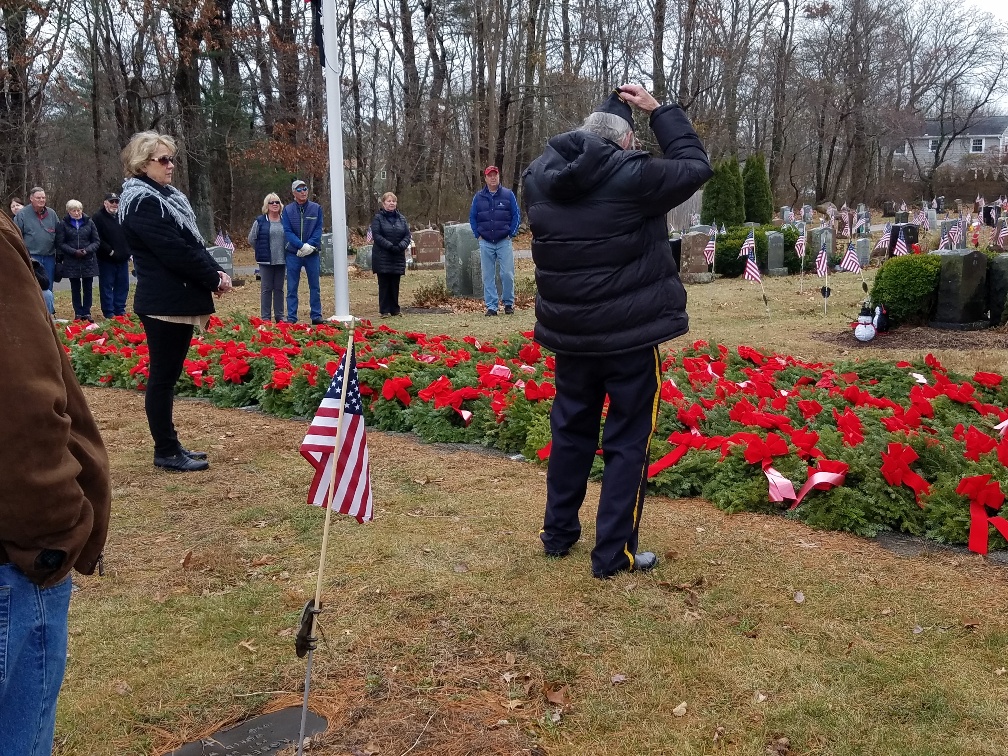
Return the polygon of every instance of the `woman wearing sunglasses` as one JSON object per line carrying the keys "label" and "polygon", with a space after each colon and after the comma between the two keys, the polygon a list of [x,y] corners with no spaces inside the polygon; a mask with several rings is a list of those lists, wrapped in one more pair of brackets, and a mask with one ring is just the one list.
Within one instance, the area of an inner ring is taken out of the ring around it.
{"label": "woman wearing sunglasses", "polygon": [[281,215],[282,203],[277,193],[270,193],[264,198],[262,213],[252,224],[247,242],[253,247],[261,279],[261,295],[260,299],[261,319],[266,320],[274,319],[278,322],[284,321],[284,280],[286,276],[285,239]]}
{"label": "woman wearing sunglasses", "polygon": [[137,279],[133,306],[145,328],[149,353],[149,375],[145,393],[145,408],[154,445],[154,466],[171,471],[184,472],[203,470],[209,467],[206,452],[190,452],[180,444],[173,422],[173,391],[188,352],[194,328],[204,328],[214,310],[212,294],[220,295],[231,290],[231,281],[209,253],[197,225],[195,214],[186,196],[171,185],[177,146],[172,137],[151,131],[134,134],[121,155],[126,177],[120,197],[119,215],[126,238],[133,255]]}

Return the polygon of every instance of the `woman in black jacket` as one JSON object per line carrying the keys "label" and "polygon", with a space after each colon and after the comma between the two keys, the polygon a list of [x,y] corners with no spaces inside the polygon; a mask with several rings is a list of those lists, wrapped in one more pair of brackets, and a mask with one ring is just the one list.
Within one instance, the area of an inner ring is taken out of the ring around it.
{"label": "woman in black jacket", "polygon": [[181,373],[194,330],[205,326],[214,310],[211,294],[220,295],[231,290],[231,281],[209,253],[198,228],[193,210],[184,194],[171,186],[177,143],[169,136],[147,131],[135,134],[122,152],[122,161],[127,177],[121,193],[119,214],[127,242],[132,252],[137,276],[134,308],[145,328],[149,353],[149,374],[145,394],[145,408],[154,445],[154,466],[183,473],[209,468],[206,452],[190,452],[180,444],[172,418],[174,386]]}
{"label": "woman in black jacket", "polygon": [[76,320],[82,320],[93,322],[91,311],[93,299],[93,280],[99,274],[96,253],[99,246],[99,237],[96,227],[90,218],[83,213],[83,204],[74,198],[66,203],[67,216],[63,219],[62,240],[60,252],[63,259],[63,276],[70,280],[71,296]]}
{"label": "woman in black jacket", "polygon": [[372,256],[372,269],[378,278],[379,300],[379,310],[382,318],[400,315],[399,294],[400,281],[406,270],[406,251],[412,242],[407,220],[397,209],[397,198],[395,194],[388,192],[382,196],[382,208],[375,214],[370,227],[373,239]]}

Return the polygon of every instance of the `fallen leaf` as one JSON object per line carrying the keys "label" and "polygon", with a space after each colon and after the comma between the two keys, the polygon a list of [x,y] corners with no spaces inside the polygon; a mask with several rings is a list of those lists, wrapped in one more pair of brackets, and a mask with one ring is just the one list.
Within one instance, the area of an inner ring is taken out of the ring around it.
{"label": "fallen leaf", "polygon": [[963,627],[967,629],[975,629],[979,628],[980,624],[979,620],[963,617],[962,619]]}
{"label": "fallen leaf", "polygon": [[805,594],[801,591],[796,591],[794,595],[794,599],[795,603],[800,604],[804,603],[805,599]]}
{"label": "fallen leaf", "polygon": [[547,716],[552,723],[556,724],[560,722],[562,717],[561,712],[557,710],[551,710]]}
{"label": "fallen leaf", "polygon": [[241,494],[237,492],[230,492],[226,495],[228,499],[237,499],[241,497]]}
{"label": "fallen leaf", "polygon": [[121,696],[125,696],[132,692],[132,688],[124,681],[117,681],[114,688],[116,693]]}
{"label": "fallen leaf", "polygon": [[277,637],[291,637],[293,634],[293,630],[290,628],[284,628],[277,633]]}
{"label": "fallen leaf", "polygon": [[554,685],[543,685],[543,692],[546,698],[549,702],[557,705],[566,706],[570,704],[569,693],[569,686],[565,685],[557,687],[554,683]]}
{"label": "fallen leaf", "polygon": [[465,573],[469,571],[469,569],[466,563],[456,563],[453,568],[454,572],[459,573]]}
{"label": "fallen leaf", "polygon": [[672,550],[665,552],[665,558],[671,561],[677,560],[679,557],[679,552]]}
{"label": "fallen leaf", "polygon": [[772,756],[785,756],[790,753],[790,743],[788,738],[783,736],[772,736],[772,740],[767,746],[766,753]]}
{"label": "fallen leaf", "polygon": [[916,634],[920,634],[924,632],[924,630],[921,626],[917,625],[915,625],[913,629],[913,633]]}
{"label": "fallen leaf", "polygon": [[883,610],[882,609],[881,615],[884,616],[889,616],[893,614],[893,610],[891,608],[887,608]]}
{"label": "fallen leaf", "polygon": [[362,752],[367,756],[375,756],[380,753],[380,748],[373,742],[369,742]]}
{"label": "fallen leaf", "polygon": [[713,738],[713,742],[717,743],[724,739],[725,735],[725,731],[724,727],[719,725],[715,730]]}
{"label": "fallen leaf", "polygon": [[995,670],[994,669],[994,674],[998,676],[1004,675],[1007,670],[1005,669],[1007,668],[1002,667]]}
{"label": "fallen leaf", "polygon": [[186,569],[188,569],[194,552],[190,549],[180,561],[181,566]]}
{"label": "fallen leaf", "polygon": [[768,697],[766,694],[761,691],[756,691],[755,696],[754,694],[754,699],[756,703],[762,703],[766,701]]}
{"label": "fallen leaf", "polygon": [[262,555],[251,562],[251,567],[258,567],[268,565],[274,562],[274,557],[267,555]]}
{"label": "fallen leaf", "polygon": [[511,699],[505,703],[505,707],[509,710],[513,710],[519,708],[523,706],[523,701],[515,699]]}
{"label": "fallen leaf", "polygon": [[242,641],[238,643],[239,646],[244,648],[250,652],[255,653],[258,649],[252,644],[252,639]]}
{"label": "fallen leaf", "polygon": [[804,540],[805,539],[799,539],[797,544],[798,548],[811,549],[819,548],[821,546],[818,543]]}
{"label": "fallen leaf", "polygon": [[621,674],[612,675],[611,680],[612,684],[616,685],[620,684],[625,683],[627,679],[625,675]]}
{"label": "fallen leaf", "polygon": [[686,702],[682,702],[675,707],[672,711],[673,716],[678,717],[682,717],[686,715],[688,706]]}
{"label": "fallen leaf", "polygon": [[505,658],[506,662],[508,666],[512,666],[515,664],[516,660],[515,654],[511,652],[507,652]]}
{"label": "fallen leaf", "polygon": [[502,675],[502,679],[505,683],[509,683],[513,681],[517,677],[517,673],[513,672],[507,672]]}

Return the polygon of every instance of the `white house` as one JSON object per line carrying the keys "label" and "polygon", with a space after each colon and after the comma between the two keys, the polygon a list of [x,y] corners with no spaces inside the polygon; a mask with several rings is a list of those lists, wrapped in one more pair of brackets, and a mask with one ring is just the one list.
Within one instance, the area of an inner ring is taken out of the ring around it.
{"label": "white house", "polygon": [[976,119],[974,123],[964,128],[953,121],[925,120],[915,134],[909,135],[906,141],[894,150],[894,166],[902,163],[913,164],[915,154],[917,162],[922,165],[933,164],[935,153],[941,150],[944,154],[943,165],[962,167],[980,160],[986,163],[998,163],[1008,158],[1008,116],[991,116]]}

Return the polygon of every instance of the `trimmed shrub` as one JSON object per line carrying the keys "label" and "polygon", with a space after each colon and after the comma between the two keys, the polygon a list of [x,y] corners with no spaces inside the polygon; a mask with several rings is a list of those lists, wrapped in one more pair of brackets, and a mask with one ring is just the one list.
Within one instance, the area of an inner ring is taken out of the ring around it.
{"label": "trimmed shrub", "polygon": [[[725,277],[738,277],[744,272],[745,264],[744,258],[739,258],[741,247],[750,230],[748,226],[734,226],[726,229],[728,234],[718,237],[714,267],[714,272]],[[761,271],[767,271],[768,253],[767,233],[780,230],[784,236],[784,263],[790,273],[799,273],[802,263],[795,253],[795,245],[798,235],[797,230],[790,226],[780,229],[772,225],[765,225],[755,229],[756,257]]]}
{"label": "trimmed shrub", "polygon": [[764,159],[763,154],[754,154],[747,158],[742,174],[744,190],[745,214],[746,221],[762,224],[769,224],[773,218],[773,199]]}
{"label": "trimmed shrub", "polygon": [[716,222],[728,226],[741,224],[744,220],[744,197],[737,161],[730,159],[718,163],[714,167],[714,175],[704,188],[701,212],[701,221],[706,224]]}
{"label": "trimmed shrub", "polygon": [[890,320],[897,324],[904,323],[925,322],[931,314],[936,303],[941,269],[941,258],[936,255],[909,255],[891,258],[885,262],[876,275],[870,294],[873,305],[885,304]]}

